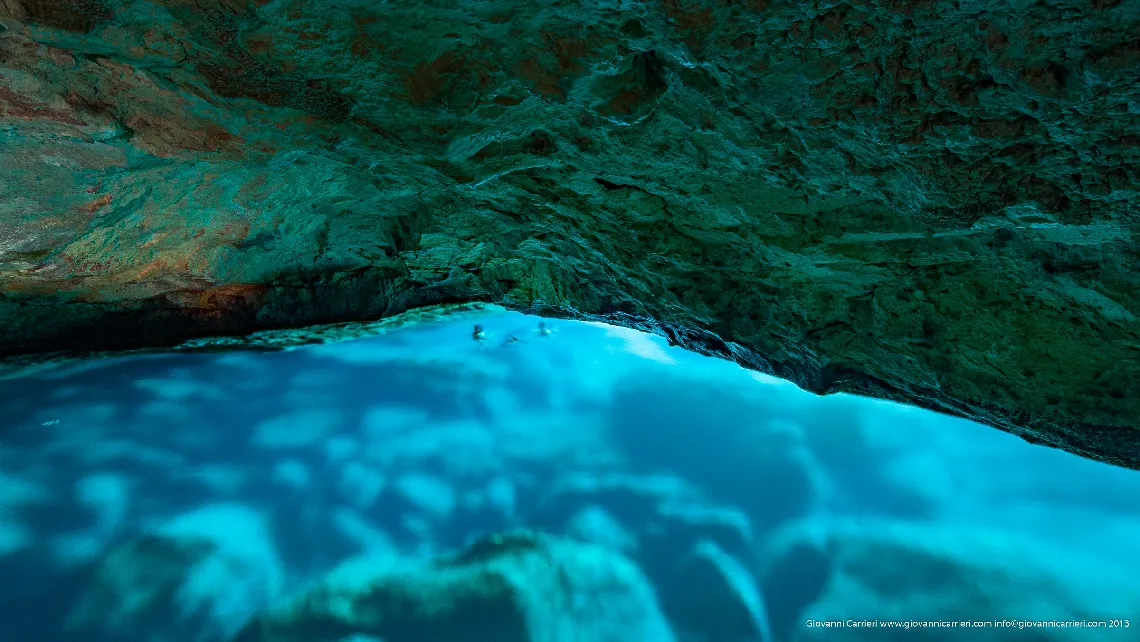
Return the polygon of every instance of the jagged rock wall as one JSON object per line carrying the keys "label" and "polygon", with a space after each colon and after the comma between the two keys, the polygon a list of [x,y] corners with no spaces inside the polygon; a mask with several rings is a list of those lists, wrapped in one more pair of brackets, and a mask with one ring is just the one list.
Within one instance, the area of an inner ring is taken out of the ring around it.
{"label": "jagged rock wall", "polygon": [[1140,156],[1140,0],[908,0],[795,2],[775,0],[608,0],[569,2],[210,0],[0,0],[0,354],[168,345],[190,337],[374,317],[441,302],[491,301],[544,314],[605,320],[665,334],[688,347],[776,373],[815,391],[877,394],[978,419],[1037,441],[1121,465],[1140,467],[1140,278],[1137,273],[1137,167]]}

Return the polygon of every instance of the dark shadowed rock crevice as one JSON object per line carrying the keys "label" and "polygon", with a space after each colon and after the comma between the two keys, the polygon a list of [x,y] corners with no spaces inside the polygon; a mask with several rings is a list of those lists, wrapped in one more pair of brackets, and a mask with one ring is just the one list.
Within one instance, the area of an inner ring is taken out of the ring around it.
{"label": "dark shadowed rock crevice", "polygon": [[816,392],[848,391],[881,396],[977,419],[1035,441],[1120,465],[1140,468],[1140,248],[1136,241],[1140,147],[1140,2],[907,2],[659,1],[575,3],[357,2],[350,0],[1,0],[0,13],[0,355],[167,346],[193,338],[377,318],[436,304],[482,301],[553,316],[603,320],[656,332],[683,346],[786,377]]}

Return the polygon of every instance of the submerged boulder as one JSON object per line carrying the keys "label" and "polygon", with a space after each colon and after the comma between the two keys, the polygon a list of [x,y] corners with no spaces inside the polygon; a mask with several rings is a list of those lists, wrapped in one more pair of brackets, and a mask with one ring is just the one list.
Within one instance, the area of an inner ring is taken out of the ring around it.
{"label": "submerged boulder", "polygon": [[213,505],[182,515],[109,550],[93,567],[86,584],[64,624],[67,630],[91,640],[153,642],[210,642],[233,635],[255,613],[270,603],[284,588],[285,574],[263,520],[250,509],[233,505]]}
{"label": "submerged boulder", "polygon": [[457,553],[446,555],[427,563],[365,558],[346,563],[297,597],[275,605],[249,623],[234,640],[238,642],[330,642],[362,635],[388,642],[630,642],[669,642],[675,638],[659,608],[655,593],[636,565],[616,552],[598,546],[527,532],[488,537]]}
{"label": "submerged boulder", "polygon": [[689,481],[674,475],[640,475],[627,473],[576,471],[561,476],[555,480],[550,489],[541,496],[534,512],[538,523],[553,529],[562,527],[584,509],[594,506],[601,508],[620,523],[632,529],[640,530],[658,523],[661,504],[672,501],[700,500],[703,496],[700,490]]}
{"label": "submerged boulder", "polygon": [[622,552],[637,550],[637,538],[624,525],[602,508],[593,504],[580,510],[568,521],[565,531],[568,535],[580,540],[592,543]]}
{"label": "submerged boulder", "polygon": [[[844,639],[883,642],[914,640],[916,635],[934,635],[941,639],[973,638],[982,642],[997,642],[1015,637],[1042,642],[1070,642],[1113,637],[1106,623],[1140,609],[1140,590],[1136,586],[1133,567],[1108,568],[1095,554],[1049,545],[1023,534],[942,523],[907,524],[885,520],[860,520],[823,526],[806,524],[800,533],[791,528],[772,548],[772,562],[763,581],[772,598],[768,602],[777,639],[798,642]],[[1081,572],[1092,564],[1102,570],[1086,579]],[[1089,629],[1073,624],[1105,622],[1106,626]],[[781,586],[788,587],[790,595],[781,595]]]}
{"label": "submerged boulder", "polygon": [[678,563],[674,576],[662,586],[662,599],[666,612],[675,623],[679,631],[687,635],[686,639],[705,640],[709,642],[775,642],[770,629],[767,607],[752,572],[741,562],[710,541],[702,541],[695,546],[689,555]]}
{"label": "submerged boulder", "polygon": [[749,515],[738,507],[713,501],[695,485],[678,476],[574,472],[559,478],[551,491],[542,498],[537,509],[538,522],[582,540],[602,544],[630,554],[654,581],[668,581],[675,564],[703,539],[713,542],[733,555],[746,556],[750,554],[754,533]]}

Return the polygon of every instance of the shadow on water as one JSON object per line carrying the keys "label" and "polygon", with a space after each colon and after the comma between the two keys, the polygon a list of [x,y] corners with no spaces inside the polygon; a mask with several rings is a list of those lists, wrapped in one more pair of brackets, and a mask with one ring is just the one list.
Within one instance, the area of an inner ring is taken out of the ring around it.
{"label": "shadow on water", "polygon": [[767,570],[761,583],[761,591],[765,596],[772,634],[776,640],[790,639],[795,629],[802,623],[805,610],[822,597],[835,570],[831,555],[824,547],[807,543],[797,543],[782,555]]}
{"label": "shadow on water", "polygon": [[[842,477],[844,491],[887,513],[916,518],[929,516],[930,502],[881,476],[881,461],[863,440],[862,432],[848,415],[833,412],[814,414],[782,407],[777,393],[759,398],[742,396],[738,391],[713,382],[690,379],[679,373],[624,381],[616,387],[611,416],[613,434],[631,462],[643,469],[667,470],[696,481],[712,495],[726,498],[746,509],[760,528],[770,527],[804,514],[812,507],[815,494],[811,472],[814,463],[806,459],[819,457]],[[781,424],[803,427],[793,431],[782,429]]]}
{"label": "shadow on water", "polygon": [[[893,454],[881,450],[868,441],[868,431],[857,422],[866,400],[853,397],[829,397],[812,406],[798,408],[794,415],[795,421],[801,426],[805,442],[816,460],[834,480],[842,502],[853,509],[860,511],[872,510],[883,514],[914,519],[925,519],[933,514],[934,508],[930,500],[913,487],[902,485],[887,476],[886,467]],[[896,430],[895,426],[884,425],[883,430]]]}

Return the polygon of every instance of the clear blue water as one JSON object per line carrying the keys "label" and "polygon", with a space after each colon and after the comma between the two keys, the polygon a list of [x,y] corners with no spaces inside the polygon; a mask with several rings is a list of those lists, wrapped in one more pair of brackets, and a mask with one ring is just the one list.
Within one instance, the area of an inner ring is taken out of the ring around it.
{"label": "clear blue water", "polygon": [[[1137,640],[1140,622],[1140,475],[1027,443],[982,425],[898,405],[848,396],[816,397],[778,380],[669,347],[655,337],[599,325],[550,321],[548,333],[537,332],[537,318],[489,311],[481,316],[406,329],[373,338],[272,353],[179,354],[104,360],[0,383],[0,641],[227,641],[250,620],[322,585],[357,597],[366,582],[412,582],[436,572],[431,561],[499,532],[540,531],[557,544],[541,549],[564,580],[562,588],[538,587],[543,570],[505,571],[517,602],[503,610],[427,615],[402,602],[376,627],[327,621],[240,634],[246,640],[387,642],[473,640],[724,642],[826,640]],[[475,591],[465,579],[452,588],[415,589],[437,602],[440,591]],[[433,616],[461,623],[452,629],[425,625]],[[525,632],[502,628],[525,611]],[[503,562],[515,570],[533,562],[525,556]],[[483,340],[472,338],[472,322],[486,327]]]}

